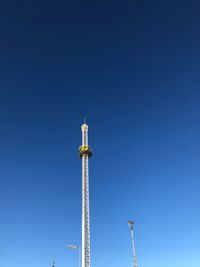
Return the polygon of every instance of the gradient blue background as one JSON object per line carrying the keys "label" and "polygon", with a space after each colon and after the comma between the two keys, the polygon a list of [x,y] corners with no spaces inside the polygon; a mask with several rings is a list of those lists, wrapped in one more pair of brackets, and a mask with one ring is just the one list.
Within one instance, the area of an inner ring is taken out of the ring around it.
{"label": "gradient blue background", "polygon": [[89,124],[89,141],[95,153],[90,162],[91,238],[91,267],[131,267],[132,254],[130,236],[127,223],[128,219],[135,219],[135,240],[139,267],[200,267],[200,261],[200,122],[200,32],[199,1],[137,1],[52,1],[18,1],[8,0],[0,3],[0,267],[51,267],[51,258],[55,257],[56,267],[78,267],[78,251],[65,249],[67,243],[81,244],[81,162],[77,156],[77,149],[81,142],[80,126],[85,115]]}

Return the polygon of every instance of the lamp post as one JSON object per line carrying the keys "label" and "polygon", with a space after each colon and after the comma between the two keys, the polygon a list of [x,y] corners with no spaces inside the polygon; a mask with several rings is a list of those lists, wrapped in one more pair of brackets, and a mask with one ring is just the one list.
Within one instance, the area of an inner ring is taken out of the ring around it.
{"label": "lamp post", "polygon": [[76,245],[66,245],[67,248],[74,249],[78,249],[79,253],[79,267],[81,267],[81,251],[80,246]]}

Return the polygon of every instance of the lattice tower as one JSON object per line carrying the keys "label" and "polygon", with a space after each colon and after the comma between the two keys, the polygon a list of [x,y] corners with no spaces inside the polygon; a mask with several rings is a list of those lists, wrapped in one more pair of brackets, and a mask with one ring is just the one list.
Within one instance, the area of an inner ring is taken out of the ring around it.
{"label": "lattice tower", "polygon": [[139,267],[137,266],[136,255],[135,245],[134,238],[134,221],[129,220],[128,223],[131,234],[132,247],[133,251],[133,267]]}
{"label": "lattice tower", "polygon": [[79,156],[82,160],[82,267],[90,267],[90,220],[89,199],[89,177],[88,160],[92,155],[92,151],[88,144],[88,126],[85,122],[81,127],[82,135],[82,144],[79,148]]}

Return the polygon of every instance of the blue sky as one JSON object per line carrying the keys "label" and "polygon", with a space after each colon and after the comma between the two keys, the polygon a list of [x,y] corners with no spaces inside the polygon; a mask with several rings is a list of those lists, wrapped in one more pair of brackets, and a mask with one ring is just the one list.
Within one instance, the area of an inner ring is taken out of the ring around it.
{"label": "blue sky", "polygon": [[85,115],[89,125],[89,141],[95,155],[90,159],[91,247],[91,266],[98,267],[106,266],[113,267],[132,266],[131,242],[127,222],[130,218],[135,220],[135,237],[138,266],[147,267],[200,267],[200,233],[200,137],[200,80],[199,76],[200,64],[200,32],[199,5],[198,1],[122,1],[102,1],[98,3],[73,1],[30,1],[26,2],[10,0],[0,4],[0,150],[0,267],[37,267],[51,266],[51,259],[55,257],[56,267],[78,266],[78,252],[65,249],[67,243],[80,244],[81,240],[81,162],[77,156],[77,150],[81,142],[80,126]]}

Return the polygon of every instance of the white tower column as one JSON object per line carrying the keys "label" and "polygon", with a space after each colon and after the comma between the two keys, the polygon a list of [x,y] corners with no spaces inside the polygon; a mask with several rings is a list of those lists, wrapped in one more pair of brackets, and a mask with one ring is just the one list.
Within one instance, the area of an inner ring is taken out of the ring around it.
{"label": "white tower column", "polygon": [[137,266],[136,253],[135,247],[134,236],[134,221],[129,220],[128,223],[130,229],[131,235],[132,246],[133,252],[133,267],[139,267]]}
{"label": "white tower column", "polygon": [[82,267],[90,267],[90,220],[89,201],[89,177],[88,164],[89,158],[92,154],[92,151],[88,144],[88,126],[85,122],[81,127],[82,133],[82,145],[79,149],[79,157],[82,158]]}

